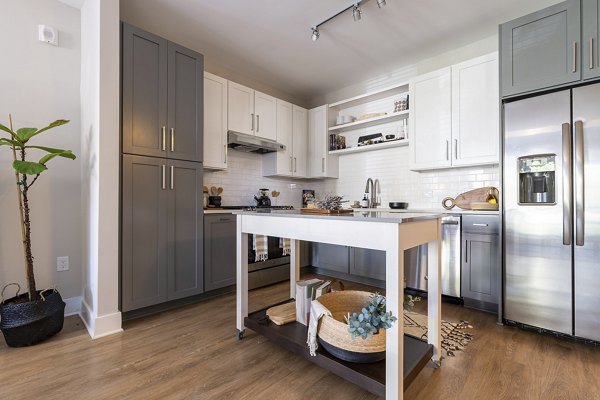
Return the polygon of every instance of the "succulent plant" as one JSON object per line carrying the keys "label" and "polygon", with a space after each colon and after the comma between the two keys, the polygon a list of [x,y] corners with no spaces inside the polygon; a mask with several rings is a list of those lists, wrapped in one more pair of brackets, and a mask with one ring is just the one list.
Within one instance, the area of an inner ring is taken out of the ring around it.
{"label": "succulent plant", "polygon": [[342,203],[346,202],[348,202],[343,200],[343,196],[338,196],[326,195],[324,199],[317,202],[317,204],[320,209],[331,210],[340,210],[342,207]]}

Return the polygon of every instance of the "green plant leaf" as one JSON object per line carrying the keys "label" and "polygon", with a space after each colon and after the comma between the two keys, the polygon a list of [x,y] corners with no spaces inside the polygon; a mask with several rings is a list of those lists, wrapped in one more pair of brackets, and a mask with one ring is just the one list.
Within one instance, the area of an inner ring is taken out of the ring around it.
{"label": "green plant leaf", "polygon": [[[69,120],[64,120],[60,119],[62,120],[57,120],[53,122],[47,126],[38,130],[37,129],[33,132],[31,132],[24,138],[24,142],[28,141],[30,138],[50,129],[66,124],[70,122]],[[26,128],[21,128],[24,129]]]}
{"label": "green plant leaf", "polygon": [[41,146],[25,146],[26,149],[32,148],[42,150],[52,154],[56,154],[58,156],[71,159],[76,159],[75,153],[74,155],[71,150],[60,149]]}
{"label": "green plant leaf", "polygon": [[16,133],[9,128],[1,124],[0,125],[0,130],[4,131],[10,134],[14,139],[18,139],[18,137]]}
{"label": "green plant leaf", "polygon": [[16,131],[16,134],[20,141],[24,143],[38,131],[38,129],[36,128],[21,128]]}
{"label": "green plant leaf", "polygon": [[75,159],[75,155],[69,150],[62,150],[64,151],[54,152],[50,153],[46,155],[39,160],[39,164],[45,165],[47,162],[56,157],[62,157],[71,159]]}
{"label": "green plant leaf", "polygon": [[48,168],[46,166],[40,163],[25,161],[15,160],[13,163],[13,167],[18,173],[22,174],[31,175],[35,175],[39,174],[44,171]]}
{"label": "green plant leaf", "polygon": [[20,149],[23,146],[22,143],[21,143],[17,141],[3,138],[0,138],[0,146],[6,145],[7,146],[14,146]]}

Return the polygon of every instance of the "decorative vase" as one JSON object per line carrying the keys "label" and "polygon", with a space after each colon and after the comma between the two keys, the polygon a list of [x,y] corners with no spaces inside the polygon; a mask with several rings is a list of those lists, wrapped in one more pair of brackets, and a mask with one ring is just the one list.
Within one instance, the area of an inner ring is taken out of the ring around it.
{"label": "decorative vase", "polygon": [[59,292],[53,289],[38,291],[41,299],[33,301],[22,301],[27,299],[28,293],[18,295],[3,302],[0,306],[0,329],[4,336],[7,345],[11,347],[22,347],[36,344],[54,335],[62,330],[64,321],[64,313],[65,305]]}

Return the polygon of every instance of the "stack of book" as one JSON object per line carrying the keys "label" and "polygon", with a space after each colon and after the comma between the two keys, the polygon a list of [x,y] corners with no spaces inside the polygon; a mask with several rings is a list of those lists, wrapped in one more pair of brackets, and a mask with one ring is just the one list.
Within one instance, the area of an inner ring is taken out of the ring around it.
{"label": "stack of book", "polygon": [[330,292],[331,288],[331,281],[326,281],[314,278],[314,279],[296,281],[296,321],[308,326],[310,315],[310,307],[311,301],[326,293]]}

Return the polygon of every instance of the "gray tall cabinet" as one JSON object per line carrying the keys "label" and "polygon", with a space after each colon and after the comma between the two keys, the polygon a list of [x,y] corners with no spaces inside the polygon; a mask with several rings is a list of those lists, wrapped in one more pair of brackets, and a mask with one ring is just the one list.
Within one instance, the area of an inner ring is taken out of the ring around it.
{"label": "gray tall cabinet", "polygon": [[501,53],[501,90],[503,98],[568,85],[600,77],[600,60],[599,51],[600,27],[598,23],[600,15],[599,0],[569,0],[500,25]]}
{"label": "gray tall cabinet", "polygon": [[202,161],[203,59],[202,55],[132,26],[123,23],[122,32],[122,210],[121,308],[126,312],[202,293],[204,289],[203,280],[203,221],[202,198],[203,174]]}

